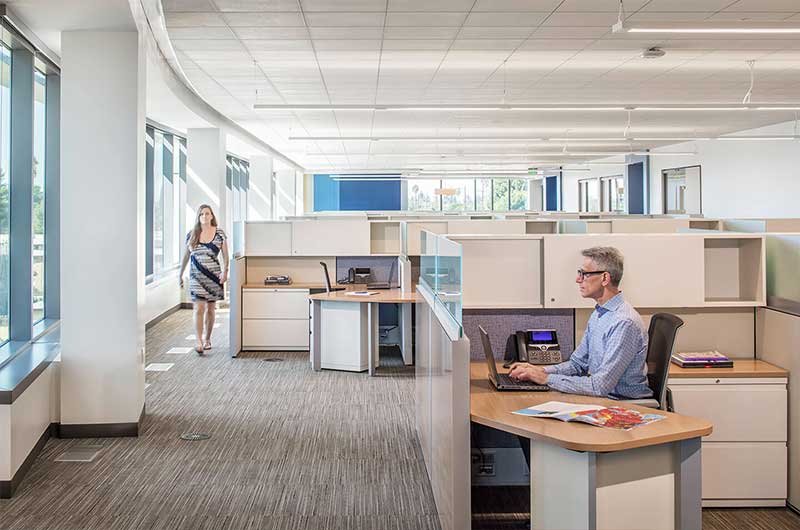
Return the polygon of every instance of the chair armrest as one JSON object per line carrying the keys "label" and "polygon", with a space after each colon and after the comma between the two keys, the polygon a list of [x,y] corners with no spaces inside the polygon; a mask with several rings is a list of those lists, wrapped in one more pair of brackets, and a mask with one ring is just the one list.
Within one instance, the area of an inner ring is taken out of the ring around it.
{"label": "chair armrest", "polygon": [[622,400],[623,402],[656,409],[660,409],[660,405],[658,401],[652,398],[644,398],[646,399]]}

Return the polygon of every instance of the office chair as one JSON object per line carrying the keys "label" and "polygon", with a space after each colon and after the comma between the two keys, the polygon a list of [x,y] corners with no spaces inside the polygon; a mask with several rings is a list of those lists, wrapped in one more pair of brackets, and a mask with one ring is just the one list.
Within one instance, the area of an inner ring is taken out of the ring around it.
{"label": "office chair", "polygon": [[629,400],[623,400],[626,402],[657,409],[668,410],[668,392],[667,383],[670,361],[674,348],[675,340],[678,330],[685,323],[678,317],[668,313],[656,313],[651,319],[648,334],[648,347],[646,360],[648,385],[654,393],[652,398]]}
{"label": "office chair", "polygon": [[323,273],[325,284],[327,294],[328,293],[332,291],[330,279],[328,271],[327,264],[324,262],[319,262],[323,269]]}

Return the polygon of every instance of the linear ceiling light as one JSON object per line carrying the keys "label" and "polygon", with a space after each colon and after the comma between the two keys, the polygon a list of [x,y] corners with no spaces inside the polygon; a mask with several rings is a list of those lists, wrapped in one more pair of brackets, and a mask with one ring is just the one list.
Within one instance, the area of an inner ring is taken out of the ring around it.
{"label": "linear ceiling light", "polygon": [[773,22],[733,21],[708,21],[706,22],[651,22],[631,23],[619,22],[611,27],[614,33],[675,33],[698,34],[800,34],[800,23]]}
{"label": "linear ceiling light", "polygon": [[373,105],[305,104],[253,104],[253,110],[296,111],[429,111],[533,111],[582,112],[631,111],[644,110],[677,111],[693,110],[702,111],[755,110],[761,111],[776,110],[800,110],[800,104],[791,102],[748,104],[736,103],[671,103],[667,104],[653,103],[619,104],[621,103],[567,104],[447,104],[421,106],[399,104]]}

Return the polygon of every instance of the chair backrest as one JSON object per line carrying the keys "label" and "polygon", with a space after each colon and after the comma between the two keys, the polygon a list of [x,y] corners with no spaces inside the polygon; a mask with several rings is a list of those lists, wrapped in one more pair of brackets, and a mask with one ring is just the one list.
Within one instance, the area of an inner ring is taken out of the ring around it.
{"label": "chair backrest", "polygon": [[670,360],[673,352],[676,335],[678,330],[684,323],[679,317],[668,313],[655,313],[651,319],[648,334],[649,338],[647,356],[647,371],[648,385],[653,392],[653,398],[657,400],[661,409],[665,411],[667,407],[666,400],[667,382]]}
{"label": "chair backrest", "polygon": [[326,292],[329,293],[331,292],[331,284],[327,266],[328,265],[324,262],[319,262],[323,269],[323,272],[324,280],[326,288]]}

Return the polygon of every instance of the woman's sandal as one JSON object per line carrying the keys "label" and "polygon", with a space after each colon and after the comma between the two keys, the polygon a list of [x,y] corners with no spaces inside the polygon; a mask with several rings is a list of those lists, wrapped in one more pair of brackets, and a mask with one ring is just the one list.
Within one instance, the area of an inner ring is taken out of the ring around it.
{"label": "woman's sandal", "polygon": [[204,346],[202,343],[198,342],[195,346],[194,348],[197,353],[201,355],[203,354],[204,350]]}
{"label": "woman's sandal", "polygon": [[204,342],[203,346],[204,350],[210,350],[212,347],[210,339],[208,339]]}

